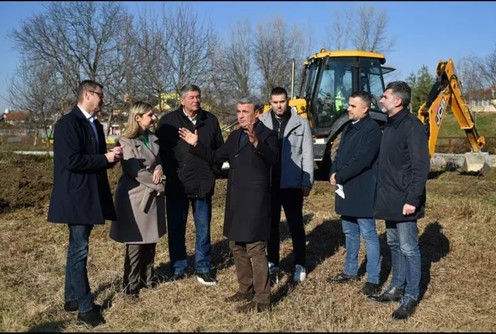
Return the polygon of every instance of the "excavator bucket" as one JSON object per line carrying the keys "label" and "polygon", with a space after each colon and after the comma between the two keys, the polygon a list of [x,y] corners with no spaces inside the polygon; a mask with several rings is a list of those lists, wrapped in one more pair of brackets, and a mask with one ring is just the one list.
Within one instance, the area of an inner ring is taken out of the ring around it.
{"label": "excavator bucket", "polygon": [[489,158],[489,154],[486,152],[469,152],[465,154],[462,170],[464,172],[474,172],[482,174],[484,177],[488,173],[490,169]]}

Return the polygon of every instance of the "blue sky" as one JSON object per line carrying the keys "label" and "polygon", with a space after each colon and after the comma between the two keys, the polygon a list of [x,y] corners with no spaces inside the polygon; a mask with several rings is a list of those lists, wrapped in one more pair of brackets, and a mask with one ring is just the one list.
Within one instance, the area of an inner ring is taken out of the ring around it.
{"label": "blue sky", "polygon": [[[453,58],[455,65],[465,56],[478,56],[484,58],[496,50],[496,2],[470,2],[466,1],[452,2],[429,1],[423,2],[413,1],[383,2],[362,2],[379,10],[385,10],[389,19],[388,38],[395,38],[394,51],[386,55],[386,65],[398,69],[394,72],[394,79],[406,79],[411,72],[416,73],[423,65],[427,65],[433,75],[439,59]],[[223,2],[217,1],[203,2],[189,1],[188,4],[199,17],[211,23],[220,36],[239,20],[249,19],[255,25],[260,22],[268,21],[277,16],[282,17],[287,24],[297,23],[302,31],[308,31],[309,27],[315,35],[313,39],[316,44],[311,53],[317,52],[325,41],[324,34],[328,30],[335,11],[360,8],[361,2],[318,1],[294,2],[276,2],[241,1]],[[19,55],[13,48],[13,41],[6,35],[13,29],[18,29],[31,15],[43,12],[43,2],[32,2],[0,1],[0,114],[8,107],[4,99],[7,95],[7,87],[16,70],[18,63]],[[162,2],[130,2],[123,2],[131,12],[152,11],[161,9]]]}

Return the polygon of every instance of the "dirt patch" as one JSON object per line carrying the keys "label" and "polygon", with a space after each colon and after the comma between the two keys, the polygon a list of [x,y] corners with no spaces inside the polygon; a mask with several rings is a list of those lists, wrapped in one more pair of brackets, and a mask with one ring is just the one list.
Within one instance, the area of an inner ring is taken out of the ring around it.
{"label": "dirt patch", "polygon": [[17,209],[30,207],[39,208],[44,207],[49,199],[52,188],[53,168],[53,163],[51,159],[47,157],[25,156],[18,156],[14,154],[2,154],[0,166],[0,176],[2,174],[0,204],[0,213],[4,213]]}

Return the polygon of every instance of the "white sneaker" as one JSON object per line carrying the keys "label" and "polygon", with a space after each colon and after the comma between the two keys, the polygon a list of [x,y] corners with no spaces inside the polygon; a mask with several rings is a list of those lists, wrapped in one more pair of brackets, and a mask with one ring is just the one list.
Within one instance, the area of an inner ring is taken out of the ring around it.
{"label": "white sneaker", "polygon": [[306,271],[305,267],[302,266],[297,264],[295,267],[295,269],[293,279],[294,282],[301,282],[305,280],[306,278]]}

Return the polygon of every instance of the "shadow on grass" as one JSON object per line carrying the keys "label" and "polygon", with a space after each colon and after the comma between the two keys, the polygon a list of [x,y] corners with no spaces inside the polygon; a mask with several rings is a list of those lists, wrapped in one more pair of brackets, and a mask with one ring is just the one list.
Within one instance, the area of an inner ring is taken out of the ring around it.
{"label": "shadow on grass", "polygon": [[[311,232],[306,235],[307,246],[306,247],[306,265],[307,275],[311,273],[317,266],[336,253],[339,248],[344,242],[344,237],[342,231],[340,220],[325,220],[314,228]],[[282,301],[285,297],[293,291],[296,285],[292,282],[293,259],[293,251],[279,262],[281,271],[291,272],[285,284],[278,286],[272,295],[273,304],[276,305]],[[287,238],[290,238],[289,231],[286,224],[280,228],[281,237],[281,241]],[[305,214],[304,221],[305,226],[314,216]]]}
{"label": "shadow on grass", "polygon": [[[447,237],[442,232],[442,226],[437,220],[427,225],[419,238],[419,245],[421,256],[421,276],[419,301],[421,301],[427,290],[431,280],[431,269],[432,263],[440,261],[445,256],[449,253],[450,247],[450,243]],[[387,280],[391,272],[391,255],[389,246],[387,244],[387,240],[386,231],[379,236],[380,241],[381,255],[382,259],[381,262],[380,285],[382,286]],[[366,258],[361,264],[357,275],[362,276],[366,274]]]}
{"label": "shadow on grass", "polygon": [[65,332],[65,330],[69,323],[73,322],[72,318],[71,320],[58,321],[52,322],[43,323],[36,326],[32,327],[27,330],[28,333],[36,333],[47,332],[54,333]]}
{"label": "shadow on grass", "polygon": [[450,252],[450,241],[442,232],[443,227],[437,220],[427,225],[419,239],[419,243],[421,255],[421,267],[422,269],[421,274],[420,291],[419,300],[422,300],[427,290],[431,280],[431,269],[432,263],[438,262]]}
{"label": "shadow on grass", "polygon": [[[224,238],[224,239],[215,243],[211,244],[211,257],[212,273],[216,276],[217,272],[229,267],[233,265],[234,263],[231,252],[229,248],[228,240]],[[171,277],[173,273],[173,269],[171,265],[170,261],[166,262],[161,262],[155,269],[157,275],[164,277]],[[187,255],[188,270],[187,275],[195,275],[195,255],[193,254],[188,256]]]}

